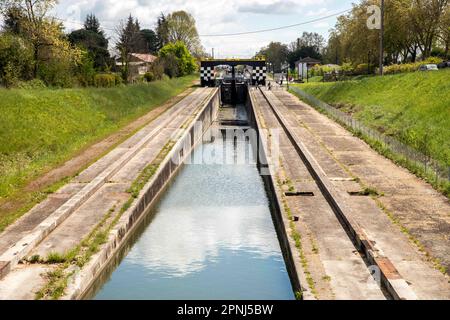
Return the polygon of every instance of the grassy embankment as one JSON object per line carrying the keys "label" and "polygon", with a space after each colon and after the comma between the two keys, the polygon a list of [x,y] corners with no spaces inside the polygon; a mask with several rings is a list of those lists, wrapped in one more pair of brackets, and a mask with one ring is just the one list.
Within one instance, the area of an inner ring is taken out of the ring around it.
{"label": "grassy embankment", "polygon": [[[42,190],[24,190],[27,184],[76,155],[86,148],[99,141],[182,92],[192,85],[197,76],[189,76],[182,78],[158,81],[152,83],[113,88],[45,89],[25,90],[27,89],[0,90],[0,232],[27,211],[36,203],[42,201],[46,196],[59,188],[68,179],[63,179]],[[11,201],[20,203],[20,208],[11,209],[8,205],[1,205]]]}
{"label": "grassy embankment", "polygon": [[[299,85],[302,90],[322,100],[351,115],[362,122],[367,126],[394,137],[438,161],[445,166],[450,166],[450,69],[433,72],[419,72],[380,77],[372,77],[354,81],[347,81],[335,83],[312,83]],[[450,186],[444,183],[444,185],[434,185],[448,196],[450,192]],[[414,167],[408,166],[415,173],[421,175]],[[384,154],[397,160],[394,154]],[[422,176],[432,182],[432,177]],[[399,160],[400,164],[407,166],[407,164]]]}

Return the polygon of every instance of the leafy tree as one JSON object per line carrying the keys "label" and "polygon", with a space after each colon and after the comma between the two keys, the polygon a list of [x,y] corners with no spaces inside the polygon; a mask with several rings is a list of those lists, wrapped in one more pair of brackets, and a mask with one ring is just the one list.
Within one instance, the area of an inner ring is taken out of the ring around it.
{"label": "leafy tree", "polygon": [[34,51],[34,60],[36,61],[34,69],[34,74],[36,77],[41,57],[41,52],[42,48],[52,45],[52,39],[49,39],[49,34],[54,35],[54,29],[58,28],[55,23],[48,20],[47,15],[48,11],[56,4],[56,0],[4,0],[0,2],[0,9],[4,15],[5,15],[12,10],[17,10],[19,14],[21,26],[21,33],[32,43]]}
{"label": "leafy tree", "polygon": [[180,41],[184,43],[189,51],[194,54],[200,54],[202,51],[201,43],[199,37],[196,27],[196,22],[192,15],[184,11],[177,11],[168,15],[166,21],[167,34],[167,38],[168,42],[175,42]]}
{"label": "leafy tree", "polygon": [[99,21],[97,19],[94,15],[88,15],[84,24],[84,28],[74,31],[69,34],[68,38],[71,43],[80,47],[86,50],[94,64],[94,68],[98,70],[106,70],[111,63],[110,55],[108,49],[108,39],[106,39],[104,32],[101,30]]}
{"label": "leafy tree", "polygon": [[[449,27],[449,21],[446,17],[449,7],[449,0],[391,0],[385,2],[385,51],[384,60],[385,64],[414,61],[419,58],[425,60],[435,51],[448,51]],[[379,30],[369,30],[366,25],[368,16],[367,9],[369,5],[379,5],[379,0],[362,0],[359,4],[355,5],[350,13],[339,17],[334,29],[330,33],[330,37],[325,51],[326,61],[334,63],[349,60],[354,64],[372,63],[379,60]]]}
{"label": "leafy tree", "polygon": [[168,44],[162,48],[159,52],[159,56],[164,63],[165,69],[165,73],[171,77],[178,76],[184,76],[193,73],[196,69],[197,66],[194,58],[189,51],[184,43],[180,41],[176,41],[178,42]]}
{"label": "leafy tree", "polygon": [[32,73],[34,78],[40,76],[47,84],[61,86],[68,86],[74,70],[81,57],[81,51],[71,46],[62,31],[63,28],[61,23],[57,23],[54,19],[50,19],[47,14],[53,7],[56,3],[56,0],[2,0],[0,3],[0,11],[5,15],[12,10],[17,10],[20,24],[20,28],[16,30],[22,38],[29,42],[32,48],[34,64]]}
{"label": "leafy tree", "polygon": [[4,15],[4,23],[3,27],[4,31],[14,34],[18,35],[24,32],[23,22],[25,17],[24,16],[20,8],[19,8],[15,6],[11,6],[11,7],[6,8],[6,11]]}
{"label": "leafy tree", "polygon": [[266,57],[266,60],[274,66],[274,71],[276,72],[280,72],[284,63],[287,62],[289,51],[288,46],[279,42],[271,42],[268,46],[260,50],[259,54],[257,55],[262,55]]}
{"label": "leafy tree", "polygon": [[34,64],[33,59],[33,50],[31,44],[24,39],[16,35],[9,33],[0,34],[0,80],[3,85],[7,87],[13,86],[21,79],[27,80],[31,79]]}

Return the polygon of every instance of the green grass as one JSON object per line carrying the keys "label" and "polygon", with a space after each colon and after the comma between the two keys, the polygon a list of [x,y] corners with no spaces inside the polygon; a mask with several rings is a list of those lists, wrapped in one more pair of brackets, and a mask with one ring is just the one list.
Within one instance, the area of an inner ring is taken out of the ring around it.
{"label": "green grass", "polygon": [[[157,81],[152,83],[111,88],[47,89],[0,89],[0,203],[19,193],[26,184],[51,169],[71,158],[85,148],[114,132],[190,87],[197,75],[177,79]],[[28,198],[29,205],[26,209],[7,215],[0,213],[0,230],[15,220],[37,201]]]}
{"label": "green grass", "polygon": [[306,92],[352,115],[366,125],[390,136],[394,137],[450,167],[450,69],[433,72],[419,72],[380,77],[372,77],[354,81],[347,81],[335,83],[313,83],[298,85]]}
{"label": "green grass", "polygon": [[322,76],[314,76],[308,79],[308,83],[313,83],[322,82],[323,78]]}

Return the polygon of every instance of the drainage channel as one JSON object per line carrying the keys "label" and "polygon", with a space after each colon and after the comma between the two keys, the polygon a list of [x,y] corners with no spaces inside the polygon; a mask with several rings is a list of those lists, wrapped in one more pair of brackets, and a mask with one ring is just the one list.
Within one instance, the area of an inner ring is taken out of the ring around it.
{"label": "drainage channel", "polygon": [[294,294],[272,218],[269,198],[263,180],[258,171],[254,145],[245,133],[249,129],[245,106],[239,105],[235,107],[225,107],[220,110],[218,121],[206,133],[201,144],[192,153],[183,167],[154,206],[147,214],[140,226],[85,296],[85,299],[145,299],[151,300],[168,299],[172,300],[223,299],[293,300]]}

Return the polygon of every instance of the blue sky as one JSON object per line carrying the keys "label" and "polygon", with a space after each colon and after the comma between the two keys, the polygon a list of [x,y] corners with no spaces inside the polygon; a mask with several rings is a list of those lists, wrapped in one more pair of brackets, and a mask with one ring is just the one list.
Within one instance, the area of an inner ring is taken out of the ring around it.
{"label": "blue sky", "polygon": [[[203,0],[191,1],[185,0],[65,0],[60,0],[53,14],[65,20],[65,24],[67,31],[80,28],[80,23],[89,12],[97,15],[111,40],[111,43],[115,41],[114,27],[131,13],[140,20],[142,28],[153,28],[157,17],[161,12],[168,13],[177,10],[185,10],[191,13],[197,21],[197,27],[200,35],[218,34],[251,31],[272,28],[304,22],[330,15],[351,8],[353,2],[359,2],[355,0],[229,0],[225,1]],[[310,24],[272,32],[231,37],[201,37],[202,43],[207,51],[211,53],[211,48],[215,48],[216,57],[251,57],[260,48],[266,45],[271,41],[279,41],[285,43],[292,42],[305,31],[320,33],[327,38],[329,29],[335,25],[336,16],[328,19]]]}

